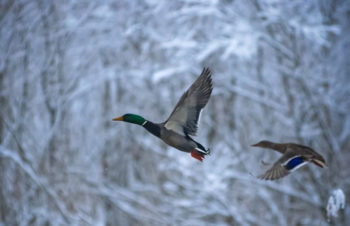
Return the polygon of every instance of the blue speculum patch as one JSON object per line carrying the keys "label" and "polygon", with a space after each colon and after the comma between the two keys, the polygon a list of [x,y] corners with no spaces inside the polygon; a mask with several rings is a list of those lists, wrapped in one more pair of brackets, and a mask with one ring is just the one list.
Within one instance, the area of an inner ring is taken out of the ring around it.
{"label": "blue speculum patch", "polygon": [[296,158],[292,158],[285,166],[285,167],[287,170],[291,170],[300,164],[304,162],[302,158],[303,157],[294,157]]}

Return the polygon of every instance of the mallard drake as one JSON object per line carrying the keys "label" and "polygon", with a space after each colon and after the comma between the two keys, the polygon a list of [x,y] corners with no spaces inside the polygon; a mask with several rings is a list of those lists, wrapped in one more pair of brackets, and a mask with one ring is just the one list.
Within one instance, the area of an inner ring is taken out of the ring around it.
{"label": "mallard drake", "polygon": [[145,119],[139,115],[129,113],[113,119],[115,121],[123,121],[143,126],[148,131],[162,140],[167,144],[181,151],[191,153],[192,157],[202,161],[204,157],[210,153],[210,149],[205,149],[202,145],[194,140],[190,135],[195,136],[198,128],[198,119],[202,109],[204,108],[208,101],[212,92],[212,84],[211,73],[208,68],[204,68],[200,75],[182,96],[167,120],[162,123],[154,123]]}
{"label": "mallard drake", "polygon": [[271,168],[267,170],[264,174],[257,177],[265,180],[275,180],[281,178],[285,176],[308,163],[311,162],[318,166],[322,168],[326,168],[327,166],[323,157],[311,148],[303,145],[292,143],[275,143],[268,141],[261,141],[258,143],[251,146],[266,148],[274,150],[279,152],[283,154],[281,158],[276,161]]}

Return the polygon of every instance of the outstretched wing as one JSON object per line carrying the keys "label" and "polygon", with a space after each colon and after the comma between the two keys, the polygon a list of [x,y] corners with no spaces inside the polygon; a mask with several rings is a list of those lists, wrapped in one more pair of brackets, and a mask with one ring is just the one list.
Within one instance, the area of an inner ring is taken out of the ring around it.
{"label": "outstretched wing", "polygon": [[182,96],[176,105],[173,111],[168,118],[164,124],[167,129],[172,130],[180,134],[187,135],[195,135],[197,131],[197,125],[199,116],[202,109],[207,103],[210,97],[212,90],[212,84],[211,73],[208,68],[204,68],[201,74],[197,79],[191,86]]}
{"label": "outstretched wing", "polygon": [[289,171],[279,163],[275,163],[274,165],[263,174],[257,177],[260,179],[267,180],[276,180],[281,178],[289,174]]}
{"label": "outstretched wing", "polygon": [[279,179],[287,175],[291,172],[299,168],[308,162],[301,156],[296,156],[295,154],[291,153],[287,153],[284,155],[274,163],[274,165],[263,174],[257,177],[260,179],[269,180],[274,180]]}

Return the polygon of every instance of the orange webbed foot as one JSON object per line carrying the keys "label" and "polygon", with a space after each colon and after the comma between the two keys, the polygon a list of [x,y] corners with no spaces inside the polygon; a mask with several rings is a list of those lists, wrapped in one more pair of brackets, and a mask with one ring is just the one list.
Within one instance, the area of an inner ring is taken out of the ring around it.
{"label": "orange webbed foot", "polygon": [[201,163],[205,157],[206,156],[202,153],[195,150],[194,150],[190,152],[192,157],[200,161]]}

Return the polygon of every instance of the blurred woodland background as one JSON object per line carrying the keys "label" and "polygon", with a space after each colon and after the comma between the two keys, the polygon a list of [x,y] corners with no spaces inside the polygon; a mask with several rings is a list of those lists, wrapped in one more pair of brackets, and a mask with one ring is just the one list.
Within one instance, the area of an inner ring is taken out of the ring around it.
{"label": "blurred woodland background", "polygon": [[[1,0],[0,6],[0,225],[199,225],[308,225],[350,225],[350,212],[349,203],[334,216],[327,216],[326,205],[334,190],[341,188],[350,199],[350,0],[295,0],[291,1],[261,0],[234,1],[226,0],[192,0],[170,1],[144,0],[93,1]],[[140,114],[151,121],[160,122],[165,120],[182,94],[201,72],[203,67],[210,67],[213,72],[214,92],[202,115],[197,140],[213,152],[202,163],[168,146],[136,125],[112,122],[112,118],[129,112]],[[260,181],[253,176],[261,173],[267,168],[260,161],[272,162],[279,158],[279,153],[249,146],[263,139],[279,142],[295,142],[311,146],[326,158],[329,170],[309,165],[280,180],[272,182]]]}

